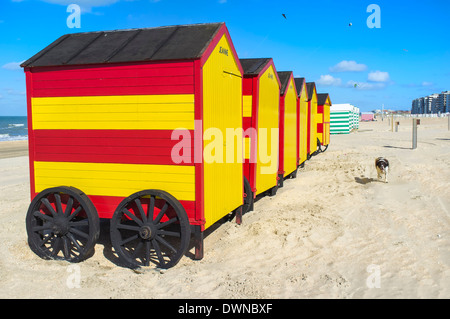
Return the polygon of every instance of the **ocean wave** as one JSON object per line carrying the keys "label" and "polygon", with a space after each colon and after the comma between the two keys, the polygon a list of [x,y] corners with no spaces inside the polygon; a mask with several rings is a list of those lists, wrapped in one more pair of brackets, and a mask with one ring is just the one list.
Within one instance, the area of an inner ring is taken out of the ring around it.
{"label": "ocean wave", "polygon": [[12,141],[27,140],[28,138],[28,136],[27,135],[23,135],[11,136],[8,134],[0,134],[0,142],[5,141]]}
{"label": "ocean wave", "polygon": [[25,125],[23,124],[8,124],[9,127],[22,127]]}

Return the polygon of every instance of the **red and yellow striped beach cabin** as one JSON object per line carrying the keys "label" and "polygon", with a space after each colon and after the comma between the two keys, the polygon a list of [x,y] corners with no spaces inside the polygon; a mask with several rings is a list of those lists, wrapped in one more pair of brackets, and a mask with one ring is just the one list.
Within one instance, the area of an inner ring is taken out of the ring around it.
{"label": "red and yellow striped beach cabin", "polygon": [[297,152],[297,94],[292,71],[286,71],[282,72],[277,72],[281,83],[280,98],[279,137],[279,167],[278,171],[279,177],[279,186],[283,187],[283,179],[289,176],[292,177],[296,177],[298,165]]}
{"label": "red and yellow striped beach cabin", "polygon": [[[204,24],[72,34],[66,34],[21,65],[25,68],[27,88],[31,192],[32,201],[27,218],[29,240],[40,256],[80,261],[87,256],[98,236],[98,225],[95,216],[111,219],[111,240],[116,251],[125,263],[131,267],[155,263],[161,267],[172,267],[186,251],[192,228],[195,234],[196,258],[203,256],[203,231],[229,213],[239,209],[243,203],[243,188],[242,141],[232,149],[237,160],[225,161],[230,146],[220,139],[219,132],[225,137],[226,128],[242,129],[242,81],[243,71],[225,23]],[[76,224],[72,221],[87,216],[89,222],[81,220]],[[89,230],[75,230],[89,223]]]}
{"label": "red and yellow striped beach cabin", "polygon": [[306,161],[308,157],[307,147],[308,129],[308,97],[305,78],[294,78],[298,96],[297,101],[297,143],[298,161],[298,165],[302,165]]}
{"label": "red and yellow striped beach cabin", "polygon": [[317,94],[316,87],[314,82],[306,83],[307,92],[308,96],[308,121],[307,127],[308,125],[307,149],[308,159],[317,149]]}
{"label": "red and yellow striped beach cabin", "polygon": [[317,136],[322,146],[327,146],[330,141],[330,113],[331,101],[328,93],[317,93],[318,107],[317,112],[320,118],[320,122],[317,123]]}
{"label": "red and yellow striped beach cabin", "polygon": [[270,195],[275,195],[277,188],[278,166],[278,141],[280,90],[280,82],[272,58],[256,58],[254,59],[239,59],[244,70],[243,89],[243,126],[244,130],[250,132],[244,137],[245,155],[244,174],[248,181],[254,197],[268,190]]}

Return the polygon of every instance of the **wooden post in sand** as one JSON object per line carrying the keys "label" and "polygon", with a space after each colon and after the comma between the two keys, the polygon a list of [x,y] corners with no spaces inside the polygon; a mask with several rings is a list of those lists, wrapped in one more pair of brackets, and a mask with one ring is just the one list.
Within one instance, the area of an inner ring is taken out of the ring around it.
{"label": "wooden post in sand", "polygon": [[391,127],[391,132],[395,131],[394,130],[394,116],[392,112],[391,117],[391,121],[390,119]]}
{"label": "wooden post in sand", "polygon": [[416,149],[417,147],[417,121],[419,121],[415,118],[413,118],[413,122],[412,137],[412,149]]}

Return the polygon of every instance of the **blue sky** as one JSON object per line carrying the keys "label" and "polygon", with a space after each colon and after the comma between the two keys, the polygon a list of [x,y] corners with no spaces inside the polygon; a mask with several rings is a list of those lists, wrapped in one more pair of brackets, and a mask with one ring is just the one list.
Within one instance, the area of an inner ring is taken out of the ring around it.
{"label": "blue sky", "polygon": [[[357,0],[276,1],[254,0],[193,0],[187,1],[169,0],[0,0],[0,115],[26,115],[25,77],[22,69],[17,66],[65,33],[70,33],[210,22],[225,22],[240,58],[273,57],[277,71],[293,71],[296,77],[305,77],[308,82],[316,82],[319,93],[329,93],[333,103],[352,103],[363,111],[379,108],[402,110],[410,109],[412,99],[450,89],[450,0],[413,1]],[[66,9],[70,3],[79,4],[82,10],[80,20],[81,28],[69,28],[66,21],[70,14]],[[369,28],[367,20],[374,11],[366,12],[370,4],[378,4],[380,15],[380,28]]]}

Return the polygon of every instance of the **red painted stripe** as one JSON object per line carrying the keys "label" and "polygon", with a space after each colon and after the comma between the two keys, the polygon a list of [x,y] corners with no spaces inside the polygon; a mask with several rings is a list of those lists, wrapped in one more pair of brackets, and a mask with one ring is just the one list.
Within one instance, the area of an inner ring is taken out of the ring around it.
{"label": "red painted stripe", "polygon": [[317,123],[317,133],[323,133],[323,123]]}
{"label": "red painted stripe", "polygon": [[142,63],[129,63],[100,65],[61,66],[41,68],[33,68],[32,71],[36,76],[36,81],[53,81],[62,80],[85,79],[96,79],[100,76],[107,78],[134,77],[149,77],[172,76],[177,76],[194,75],[193,66],[191,61],[187,62],[178,62],[164,63],[160,62]]}
{"label": "red painted stripe", "polygon": [[35,189],[34,171],[35,151],[34,153],[35,145],[34,147],[35,140],[35,136],[32,123],[33,123],[32,118],[32,100],[31,100],[33,89],[33,75],[28,68],[25,69],[26,77],[27,103],[28,140],[29,156],[29,161],[30,183],[30,193],[34,195]]}
{"label": "red painted stripe", "polygon": [[123,64],[114,66],[106,65],[38,68],[32,70],[33,74],[33,93],[32,97],[53,97],[76,96],[133,95],[182,94],[194,94],[194,69],[192,61],[188,62],[183,61],[176,63]]}
{"label": "red painted stripe", "polygon": [[154,86],[150,87],[146,86],[133,86],[111,87],[84,87],[57,89],[54,88],[50,89],[39,89],[33,90],[33,97],[54,97],[77,96],[101,96],[124,95],[153,95],[176,94],[193,94],[193,85],[179,85],[177,86]]}
{"label": "red painted stripe", "polygon": [[[280,97],[279,119],[279,154],[278,173],[280,174],[284,174],[284,137],[285,115],[285,95],[284,95]],[[286,95],[287,90],[287,88],[285,93]]]}
{"label": "red painted stripe", "polygon": [[308,105],[307,120],[307,154],[310,154],[311,152],[310,138],[311,134],[311,115],[312,117],[311,110],[311,101],[308,101]]}
{"label": "red painted stripe", "polygon": [[319,114],[323,114],[324,112],[324,105],[318,105],[317,107],[317,111]]}
{"label": "red painted stripe", "polygon": [[246,75],[243,79],[243,95],[252,95],[253,93],[253,77],[247,76]]}
{"label": "red painted stripe", "polygon": [[190,147],[183,148],[184,153],[181,154],[182,163],[175,163],[172,158],[172,150],[181,140],[172,140],[171,135],[172,131],[159,130],[140,130],[136,131],[132,130],[35,130],[35,161],[42,161],[108,163],[138,164],[173,165],[194,165],[193,142],[193,131],[190,131],[191,140]]}
{"label": "red painted stripe", "polygon": [[252,117],[243,117],[243,130],[247,130],[248,128],[253,127],[252,122]]}
{"label": "red painted stripe", "polygon": [[34,82],[34,89],[39,91],[52,89],[59,90],[71,88],[82,88],[99,86],[107,88],[118,88],[124,86],[132,86],[136,87],[147,86],[151,87],[158,86],[176,86],[178,85],[193,86],[193,78],[190,74],[186,76],[179,76],[173,77],[169,76],[159,77],[127,77],[105,78],[101,79],[97,78],[91,79],[75,79],[69,80],[47,81]]}
{"label": "red painted stripe", "polygon": [[205,221],[204,202],[204,174],[203,151],[203,71],[201,67],[201,61],[197,59],[194,63],[194,70],[195,68],[194,79],[195,82],[194,87],[195,93],[194,97],[195,107],[195,116],[194,114],[195,122],[195,138],[200,138],[202,142],[201,141],[200,147],[194,149],[194,159],[197,159],[195,166],[195,195],[196,199],[195,214],[195,222],[197,225],[201,225],[201,231],[203,231],[206,220]]}

